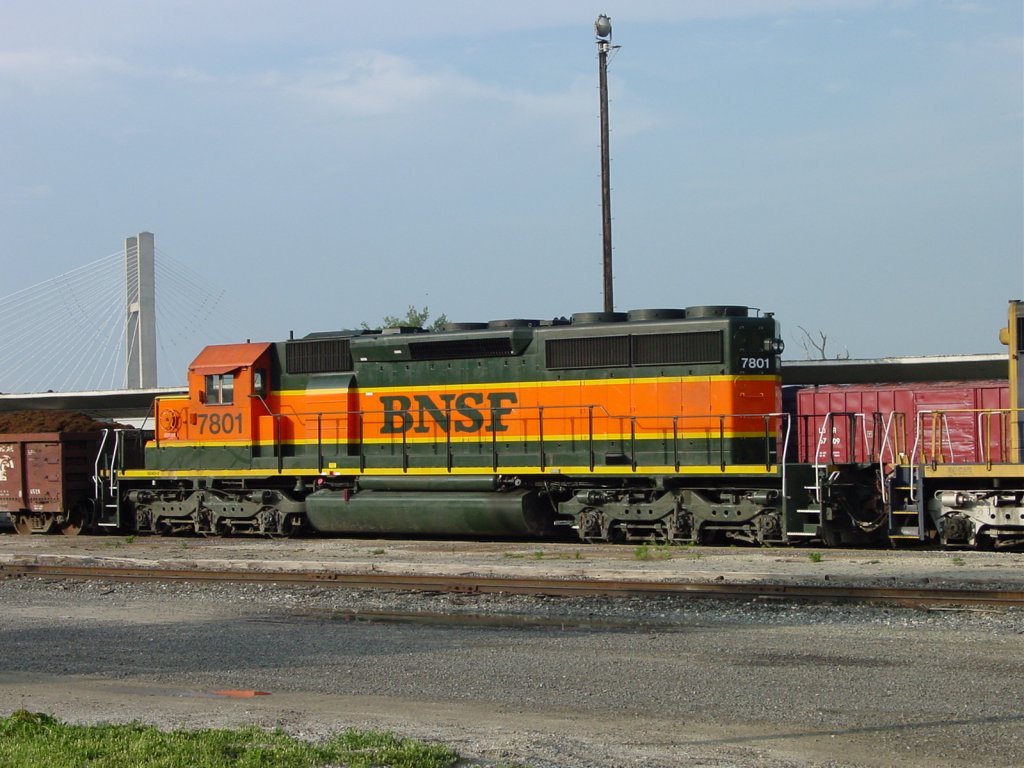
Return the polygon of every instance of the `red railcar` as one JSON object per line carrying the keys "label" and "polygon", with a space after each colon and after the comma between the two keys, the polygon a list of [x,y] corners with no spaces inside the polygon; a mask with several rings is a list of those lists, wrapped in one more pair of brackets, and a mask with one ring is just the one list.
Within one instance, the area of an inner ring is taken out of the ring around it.
{"label": "red railcar", "polygon": [[862,462],[966,464],[1006,461],[1009,448],[1010,401],[1007,381],[978,380],[974,381],[836,385],[809,387],[800,390],[796,397],[798,461],[817,464]]}
{"label": "red railcar", "polygon": [[19,533],[46,532],[56,529],[66,534],[77,534],[87,522],[96,492],[94,483],[95,465],[103,432],[53,432],[28,434],[0,434],[0,513],[7,513]]}

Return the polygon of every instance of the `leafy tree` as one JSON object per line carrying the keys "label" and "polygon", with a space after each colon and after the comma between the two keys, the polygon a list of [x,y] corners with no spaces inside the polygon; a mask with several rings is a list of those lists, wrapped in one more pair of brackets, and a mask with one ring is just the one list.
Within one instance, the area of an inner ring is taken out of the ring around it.
{"label": "leafy tree", "polygon": [[[383,317],[379,326],[384,328],[405,326],[414,327],[422,327],[432,331],[438,331],[448,322],[445,314],[440,315],[432,321],[428,323],[430,312],[426,305],[421,309],[409,304],[406,314],[401,317],[387,315]],[[362,327],[368,329],[372,327],[363,321]]]}

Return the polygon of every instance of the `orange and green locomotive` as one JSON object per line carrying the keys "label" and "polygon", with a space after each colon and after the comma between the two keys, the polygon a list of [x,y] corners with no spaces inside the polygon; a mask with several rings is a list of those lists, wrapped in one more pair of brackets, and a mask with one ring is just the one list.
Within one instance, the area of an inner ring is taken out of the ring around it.
{"label": "orange and green locomotive", "polygon": [[787,523],[780,457],[787,421],[781,411],[780,330],[774,317],[734,305],[580,314],[552,321],[514,320],[450,325],[438,333],[409,328],[322,333],[275,343],[249,343],[206,347],[189,368],[187,395],[155,402],[155,435],[145,448],[145,468],[117,471],[106,520],[138,531],[287,534],[307,525],[320,532],[448,535],[549,536],[559,528],[574,528],[585,541],[643,540],[706,541],[727,537],[756,542],[782,541],[797,514]]}

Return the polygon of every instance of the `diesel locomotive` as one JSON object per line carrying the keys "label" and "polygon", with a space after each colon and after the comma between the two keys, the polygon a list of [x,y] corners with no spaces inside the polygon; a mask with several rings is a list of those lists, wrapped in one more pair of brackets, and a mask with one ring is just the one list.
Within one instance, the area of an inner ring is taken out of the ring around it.
{"label": "diesel locomotive", "polygon": [[779,433],[782,426],[779,328],[775,319],[734,305],[620,313],[587,313],[549,322],[522,319],[451,325],[436,334],[408,328],[312,335],[282,342],[207,347],[189,368],[187,397],[156,401],[156,435],[145,447],[145,469],[119,471],[113,495],[119,500],[117,523],[141,531],[255,532],[286,533],[306,524],[321,532],[551,537],[559,527],[575,528],[585,541],[650,539],[704,541],[725,535],[761,542],[783,541]]}
{"label": "diesel locomotive", "polygon": [[[400,328],[319,333],[278,342],[217,345],[205,348],[189,367],[187,394],[155,400],[152,435],[133,430],[107,430],[88,447],[88,483],[76,482],[63,499],[41,499],[29,487],[6,502],[0,482],[0,511],[10,511],[20,532],[93,527],[149,533],[285,535],[308,529],[324,533],[504,537],[574,537],[587,542],[643,541],[782,544],[814,539],[829,545],[932,541],[958,546],[1011,546],[1024,542],[1019,363],[1024,337],[1024,309],[1013,301],[1003,340],[1010,346],[1010,382],[995,399],[916,400],[886,396],[838,400],[826,391],[783,398],[780,329],[773,315],[738,305],[578,314],[550,321],[521,319],[449,325],[437,332]],[[17,442],[0,435],[0,454],[18,455]],[[971,449],[945,450],[954,431]]]}

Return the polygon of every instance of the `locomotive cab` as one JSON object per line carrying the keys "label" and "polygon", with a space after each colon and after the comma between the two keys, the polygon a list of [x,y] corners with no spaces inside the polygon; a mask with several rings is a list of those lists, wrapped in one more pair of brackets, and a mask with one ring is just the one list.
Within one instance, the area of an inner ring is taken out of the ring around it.
{"label": "locomotive cab", "polygon": [[234,440],[249,442],[253,439],[260,400],[266,397],[268,371],[269,343],[210,346],[204,349],[189,368],[189,393],[191,404],[190,426],[196,439],[217,441]]}
{"label": "locomotive cab", "polygon": [[193,468],[240,468],[249,466],[252,458],[251,446],[259,442],[261,418],[267,411],[265,399],[269,391],[270,359],[270,343],[248,343],[209,346],[202,351],[188,368],[188,396],[157,399],[155,416],[157,426],[155,439],[149,447],[147,466],[161,469],[159,455],[166,455],[170,466]]}

